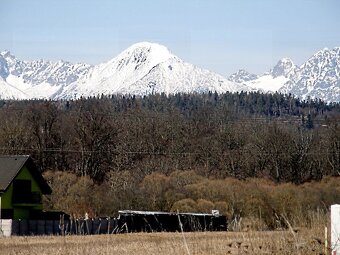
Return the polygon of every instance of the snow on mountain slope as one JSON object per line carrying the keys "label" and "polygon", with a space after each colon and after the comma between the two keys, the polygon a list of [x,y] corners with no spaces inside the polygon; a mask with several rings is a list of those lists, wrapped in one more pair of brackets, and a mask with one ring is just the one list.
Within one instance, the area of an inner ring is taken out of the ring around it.
{"label": "snow on mountain slope", "polygon": [[4,52],[0,53],[0,80],[5,80],[8,75],[8,68],[6,60],[3,56],[2,53]]}
{"label": "snow on mountain slope", "polygon": [[[90,67],[89,65],[81,64],[72,64],[68,62],[61,61],[55,62],[41,60],[33,61],[22,61],[17,59],[8,51],[4,51],[0,53],[0,76],[4,82],[10,87],[15,88],[25,94],[25,98],[49,98],[62,87],[76,81],[79,77],[84,75],[89,71]],[[23,97],[17,97],[16,93],[11,94],[11,88],[5,92],[0,91],[1,96],[7,98],[15,98],[20,99]]]}
{"label": "snow on mountain slope", "polygon": [[340,47],[332,50],[324,49],[318,52],[298,68],[290,59],[281,59],[273,69],[261,76],[255,75],[242,70],[230,76],[228,80],[217,74],[185,62],[173,54],[165,47],[159,44],[143,42],[133,45],[108,62],[94,66],[83,64],[73,64],[63,61],[54,62],[41,60],[33,61],[24,61],[16,59],[8,50],[0,53],[0,98],[19,99],[42,98],[50,99],[71,98],[78,98],[82,96],[94,96],[102,94],[128,94],[143,95],[151,93],[201,92],[215,91],[219,93],[227,92],[248,91],[258,90],[268,92],[276,92],[291,93],[301,98],[320,98],[326,101],[340,101]]}
{"label": "snow on mountain slope", "polygon": [[340,49],[339,47],[332,50],[324,49],[318,52],[298,68],[290,59],[284,58],[279,61],[272,70],[254,79],[249,79],[250,76],[248,72],[242,70],[235,74],[231,75],[228,79],[239,82],[256,90],[267,92],[275,92],[290,93],[303,99],[312,98],[319,98],[328,102],[340,102]]}
{"label": "snow on mountain slope", "polygon": [[199,92],[216,91],[221,93],[229,90],[233,91],[248,90],[246,86],[242,85],[238,85],[228,81],[223,77],[214,73],[194,66],[183,61],[173,54],[164,46],[155,43],[141,42],[133,45],[124,51],[115,58],[108,62],[95,67],[86,75],[74,83],[64,87],[62,92],[54,96],[57,98],[64,98],[86,96],[102,94],[132,94],[143,95],[151,93]]}
{"label": "snow on mountain slope", "polygon": [[284,76],[280,76],[274,77],[270,74],[265,74],[261,76],[258,79],[246,82],[244,84],[250,87],[261,91],[270,92],[274,92],[279,91],[286,82],[290,80]]}
{"label": "snow on mountain slope", "polygon": [[278,61],[278,62],[270,72],[271,76],[274,78],[280,77],[281,76],[288,77],[297,67],[290,58],[283,58]]}
{"label": "snow on mountain slope", "polygon": [[[281,89],[286,82],[289,81],[289,76],[295,71],[296,67],[294,63],[288,58],[284,58],[279,60],[272,70],[260,76],[251,75],[250,77],[249,72],[244,71],[240,73],[238,80],[242,81],[242,85],[243,84],[252,88],[256,90],[267,92],[275,92]],[[252,77],[252,79],[247,78]]]}
{"label": "snow on mountain slope", "polygon": [[219,93],[223,93],[227,91],[249,91],[249,88],[240,84],[236,84],[227,80],[223,77],[219,75],[204,69],[202,69],[179,59],[172,58],[156,66],[144,77],[129,87],[129,91],[138,91],[144,84],[148,84],[147,90],[144,94],[151,93],[157,93],[164,92],[168,94],[172,93],[183,92],[192,93],[190,92],[205,93],[211,91],[215,91]]}
{"label": "snow on mountain slope", "polygon": [[76,97],[103,94],[101,93],[107,94],[120,93],[120,91],[125,90],[125,87],[134,83],[145,76],[153,67],[170,58],[177,58],[170,53],[166,47],[160,45],[143,42],[144,43],[138,43],[133,45],[108,62],[95,66],[88,74],[69,86],[65,86],[61,94],[55,96],[59,98],[66,98],[72,96]]}
{"label": "snow on mountain slope", "polygon": [[8,76],[11,75],[22,78],[25,83],[29,83],[33,86],[43,83],[47,83],[51,85],[67,85],[77,80],[81,76],[85,74],[89,71],[90,66],[85,64],[73,64],[61,60],[57,62],[46,61],[42,60],[28,61],[22,61],[17,59],[7,51],[5,51],[3,56],[7,63],[8,72]]}
{"label": "snow on mountain slope", "polygon": [[291,93],[305,99],[309,97],[314,98],[320,98],[326,101],[340,101],[340,46],[331,50],[326,48],[318,52],[296,70],[290,77],[289,81],[284,84],[280,91],[286,93]]}
{"label": "snow on mountain slope", "polygon": [[256,75],[257,74],[252,74],[242,69],[235,73],[229,76],[228,79],[229,80],[240,83],[253,89],[266,92],[275,92],[281,89],[286,82],[289,81],[289,76],[295,72],[296,66],[291,60],[287,58],[282,58],[284,59],[279,60],[272,70],[260,76]]}
{"label": "snow on mountain slope", "polygon": [[243,69],[240,69],[240,70],[235,73],[234,73],[228,77],[228,80],[233,82],[242,83],[249,81],[251,81],[259,78],[258,75],[254,74],[252,74]]}
{"label": "snow on mountain slope", "polygon": [[0,79],[0,99],[28,99],[28,97],[25,93],[10,85],[1,78]]}

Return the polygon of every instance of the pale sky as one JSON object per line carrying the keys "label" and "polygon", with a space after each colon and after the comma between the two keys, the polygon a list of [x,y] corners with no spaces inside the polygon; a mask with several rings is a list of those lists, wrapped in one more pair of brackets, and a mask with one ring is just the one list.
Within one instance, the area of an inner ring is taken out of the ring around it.
{"label": "pale sky", "polygon": [[297,64],[301,64],[317,51],[326,47],[331,48],[340,47],[340,0],[177,0],[124,0],[120,1],[106,0],[0,0],[0,50],[9,50],[18,58],[28,60],[38,59],[57,60],[61,59],[73,62],[82,62],[96,64],[109,60],[134,43],[145,41],[160,43],[166,46],[176,55],[186,61],[226,76],[242,68],[254,73],[260,74],[270,69],[280,58],[289,57]]}

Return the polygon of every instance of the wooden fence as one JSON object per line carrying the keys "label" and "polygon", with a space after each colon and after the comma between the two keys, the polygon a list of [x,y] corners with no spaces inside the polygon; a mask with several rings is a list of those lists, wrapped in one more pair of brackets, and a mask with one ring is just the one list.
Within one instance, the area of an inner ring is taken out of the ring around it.
{"label": "wooden fence", "polygon": [[118,224],[117,219],[113,218],[112,219],[109,218],[107,219],[70,220],[27,220],[0,220],[0,235],[6,236],[19,235],[17,236],[38,235],[82,235],[105,234],[111,234],[120,232],[120,229],[118,229]]}
{"label": "wooden fence", "polygon": [[124,211],[119,211],[119,216],[116,218],[78,219],[65,219],[62,215],[59,220],[7,220],[0,220],[0,235],[6,236],[19,235],[17,236],[40,235],[83,235],[106,234],[111,234],[131,232],[167,232],[210,231],[227,231],[227,221],[226,216],[217,214],[187,213],[172,213],[160,212],[132,211],[126,210]]}

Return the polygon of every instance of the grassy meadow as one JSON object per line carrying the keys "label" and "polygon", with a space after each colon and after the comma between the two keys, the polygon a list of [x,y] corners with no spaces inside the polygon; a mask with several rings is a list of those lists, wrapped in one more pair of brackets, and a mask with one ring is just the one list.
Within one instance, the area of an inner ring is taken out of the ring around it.
{"label": "grassy meadow", "polygon": [[103,254],[153,254],[166,255],[175,254],[179,255],[183,254],[202,255],[212,254],[216,255],[235,254],[324,254],[324,229],[321,225],[319,228],[309,229],[297,229],[289,231],[259,231],[237,232],[211,232],[179,233],[142,233],[110,235],[78,236],[62,236],[20,237],[0,238],[0,255],[24,255],[28,254],[43,255],[64,255],[68,254],[72,255]]}

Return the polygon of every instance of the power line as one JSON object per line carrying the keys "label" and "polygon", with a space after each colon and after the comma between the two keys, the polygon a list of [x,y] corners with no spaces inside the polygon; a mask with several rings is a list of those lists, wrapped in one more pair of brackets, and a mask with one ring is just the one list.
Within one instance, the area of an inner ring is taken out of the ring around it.
{"label": "power line", "polygon": [[[134,154],[139,155],[152,155],[157,156],[177,155],[190,156],[192,155],[209,156],[212,154],[221,156],[226,156],[235,155],[236,153],[256,155],[261,155],[274,156],[272,155],[285,156],[300,155],[304,156],[325,155],[334,155],[338,153],[330,152],[304,152],[306,153],[300,152],[274,152],[254,151],[242,149],[229,150],[228,152],[219,153],[215,151],[213,152],[207,152],[209,153],[203,151],[199,152],[169,152],[137,151],[130,151],[108,150],[85,150],[67,149],[67,150],[60,148],[48,148],[44,149],[32,148],[15,148],[1,147],[0,150],[3,151],[21,151],[25,152],[30,151],[38,152],[55,153],[83,153],[87,154],[94,153],[111,153],[117,155],[123,155],[127,154],[134,155]],[[340,157],[340,150],[339,152],[338,152]]]}

